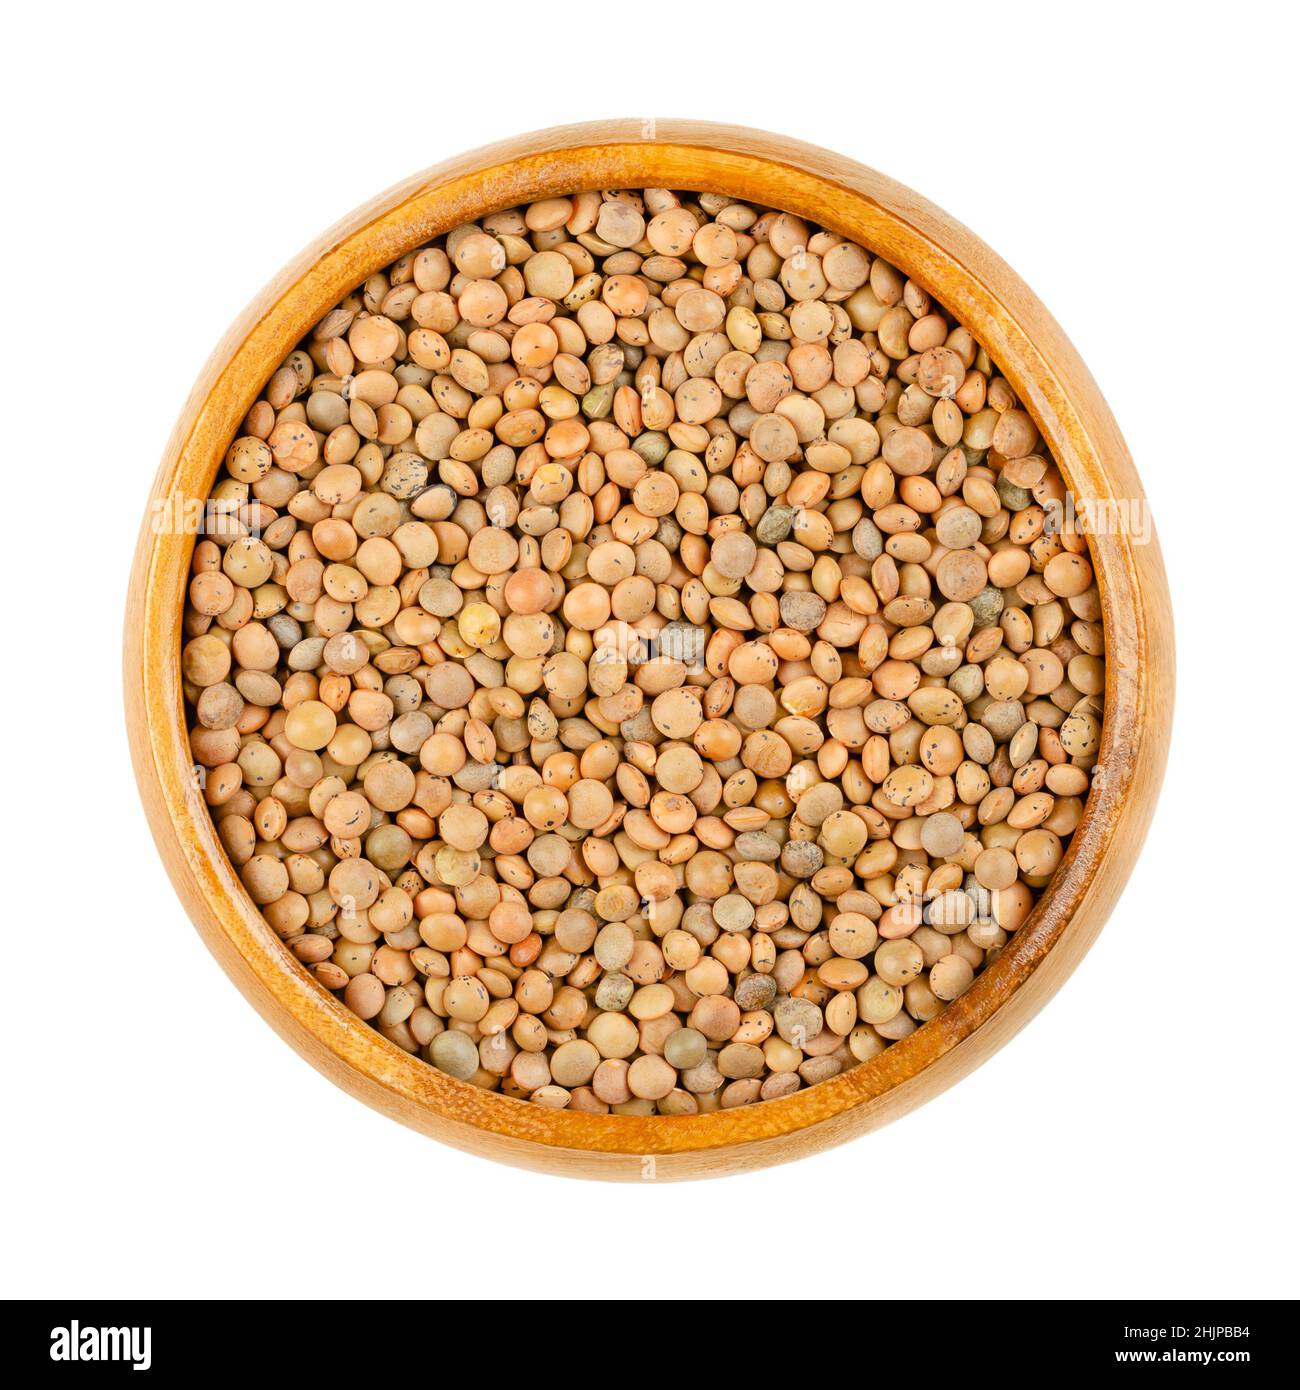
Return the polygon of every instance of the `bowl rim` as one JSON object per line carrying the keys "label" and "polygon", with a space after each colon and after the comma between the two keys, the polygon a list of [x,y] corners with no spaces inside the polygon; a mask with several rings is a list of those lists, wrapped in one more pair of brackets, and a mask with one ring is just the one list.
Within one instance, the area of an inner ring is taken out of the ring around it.
{"label": "bowl rim", "polygon": [[1167,751],[1173,699],[1173,623],[1158,543],[1124,528],[1088,537],[1103,608],[1108,665],[1099,777],[1062,864],[1028,918],[970,989],[929,1022],[867,1063],[782,1099],[699,1116],[617,1116],[550,1110],[457,1081],[397,1047],[353,1015],[293,957],[254,906],[227,859],[193,773],[185,726],[180,671],[181,615],[195,536],[177,509],[205,500],[235,430],[276,366],[330,307],[374,272],[438,234],[490,211],[583,188],[664,187],[723,193],[813,219],[883,255],[921,285],[976,336],[1027,408],[1076,497],[1119,506],[1146,506],[1136,472],[1108,406],[1065,335],[1021,279],[962,225],[894,180],[828,151],[754,129],[687,122],[629,120],[559,127],[484,147],[424,171],[359,208],[306,249],[255,298],[215,349],[180,415],[158,471],[137,550],[128,604],[124,661],[128,725],[138,784],[165,867],[208,947],[267,1020],[319,1069],[384,1112],[452,1144],[529,1165],[611,1176],[660,1176],[660,1160],[679,1163],[670,1176],[687,1176],[794,1157],[883,1123],[950,1085],[1008,1040],[1061,985],[1092,943],[1130,872],[1153,811]]}

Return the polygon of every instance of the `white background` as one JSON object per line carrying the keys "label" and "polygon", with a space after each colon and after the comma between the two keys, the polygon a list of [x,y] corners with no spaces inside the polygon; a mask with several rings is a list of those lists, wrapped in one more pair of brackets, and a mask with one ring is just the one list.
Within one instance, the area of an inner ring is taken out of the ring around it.
{"label": "white background", "polygon": [[[1281,5],[979,5],[642,6],[225,4],[24,7],[5,18],[5,214],[3,647],[4,947],[0,991],[6,1078],[1,1289],[8,1295],[522,1296],[559,1277],[566,1296],[715,1296],[722,1283],[770,1297],[1296,1296],[1295,646],[1297,381],[1293,28]],[[1176,740],[1148,846],[1106,931],[1066,987],[1026,1031],[957,1088],[887,1130],[798,1164],[712,1183],[600,1187],[511,1170],[443,1148],[373,1113],[322,1079],[263,1024],[203,950],[159,865],[136,798],[120,712],[120,626],[131,547],[165,437],[208,351],[251,295],[321,229],[387,185],[462,149],[548,124],[616,115],[709,117],[778,130],[880,167],[954,213],[1016,267],[1067,329],[1115,410],[1152,499],[1174,595],[1180,660]],[[794,1283],[776,1256],[790,1241],[801,1251]]]}

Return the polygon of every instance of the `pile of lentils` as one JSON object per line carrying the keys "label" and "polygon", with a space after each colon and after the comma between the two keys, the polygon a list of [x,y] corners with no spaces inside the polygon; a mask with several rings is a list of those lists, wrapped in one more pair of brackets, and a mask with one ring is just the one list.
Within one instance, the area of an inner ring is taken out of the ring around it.
{"label": "pile of lentils", "polygon": [[644,188],[548,198],[461,226],[375,275],[330,311],[273,375],[229,448],[195,547],[182,669],[199,785],[247,892],[299,962],[390,1042],[460,1080],[549,1107],[624,1114],[694,1114],[782,1097],[869,1060],[960,997],[1026,918],[1078,823],[1100,743],[1104,675],[1099,596],[1063,482],[1031,419],[974,337],[898,269],[834,232],[724,196]]}

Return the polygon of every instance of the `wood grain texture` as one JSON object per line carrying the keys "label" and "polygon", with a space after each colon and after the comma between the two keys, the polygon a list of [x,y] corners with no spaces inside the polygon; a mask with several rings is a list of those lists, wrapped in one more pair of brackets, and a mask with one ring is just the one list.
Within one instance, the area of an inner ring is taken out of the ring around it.
{"label": "wood grain texture", "polygon": [[597,1116],[542,1109],[461,1083],[401,1051],[355,1017],[291,957],[251,902],[226,858],[191,772],[180,680],[181,617],[194,536],[156,522],[160,503],[206,498],[238,425],[274,369],[325,311],[374,271],[451,227],[512,204],[586,188],[655,186],[721,192],[813,218],[879,252],[935,295],[984,344],[1030,412],[1078,498],[1146,507],[1137,473],[1110,411],[1065,334],[1023,282],[968,230],[910,190],[837,154],[749,129],[671,121],[615,121],[541,131],[465,155],[417,175],[353,213],[287,266],[237,320],[204,367],[167,445],[137,550],[126,616],[124,664],[128,728],[136,774],[155,841],[183,904],[219,963],[272,1026],[322,1072],[373,1107],[446,1143],[508,1162],[578,1176],[637,1180],[710,1176],[790,1160],[876,1128],[941,1092],[1011,1038],[1064,982],[1100,931],[1134,864],[1153,812],[1167,755],[1174,685],[1173,624],[1159,544],[1117,528],[1089,538],[1107,628],[1107,690],[1099,777],[1061,869],[1027,921],[970,990],[933,1020],[871,1062],[782,1100],[696,1117]]}

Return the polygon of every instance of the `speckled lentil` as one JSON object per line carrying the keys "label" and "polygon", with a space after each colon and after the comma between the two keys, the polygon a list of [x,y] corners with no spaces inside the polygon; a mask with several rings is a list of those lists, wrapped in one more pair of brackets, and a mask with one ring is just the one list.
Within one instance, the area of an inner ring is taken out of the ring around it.
{"label": "speckled lentil", "polygon": [[980,345],[918,283],[832,231],[723,196],[644,188],[550,198],[457,228],[377,273],[329,312],[275,373],[229,447],[194,555],[181,660],[194,760],[221,839],[249,895],[303,967],[392,1043],[460,1080],[549,1107],[629,1114],[692,1114],[779,1098],[872,1059],[961,996],[1025,920],[1078,825],[1101,746],[1105,668],[1100,603],[1085,539],[1073,526],[1064,482],[1032,420]]}

